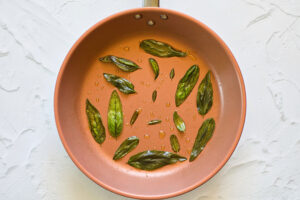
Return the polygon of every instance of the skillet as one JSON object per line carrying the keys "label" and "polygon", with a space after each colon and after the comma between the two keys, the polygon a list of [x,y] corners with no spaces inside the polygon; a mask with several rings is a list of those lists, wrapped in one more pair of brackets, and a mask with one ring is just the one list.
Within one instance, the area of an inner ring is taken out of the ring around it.
{"label": "skillet", "polygon": [[[111,191],[124,196],[141,199],[158,199],[171,197],[185,193],[199,186],[207,181],[219,171],[231,156],[240,138],[245,120],[246,108],[246,98],[244,82],[238,65],[229,49],[219,36],[202,23],[191,17],[176,11],[155,7],[145,7],[125,11],[115,14],[97,23],[84,33],[73,46],[64,60],[57,78],[54,99],[54,108],[57,127],[61,140],[70,157],[79,169],[93,181],[103,187]],[[204,150],[195,161],[178,163],[152,171],[146,171],[138,170],[126,164],[129,157],[144,150],[153,149],[173,152],[168,140],[171,134],[177,134],[181,147],[179,154],[188,158],[198,130],[204,120],[211,117],[216,120],[216,128],[213,136]],[[107,116],[110,94],[115,88],[104,80],[103,73],[110,73],[129,79],[135,86],[136,94],[128,95],[118,92],[123,105],[124,125],[121,135],[116,139],[110,137],[107,128]],[[212,81],[214,93],[214,102],[211,110],[203,117],[197,113],[196,104],[196,91],[198,86],[208,70],[212,72]],[[193,91],[180,107],[176,107],[174,100],[175,91],[178,83],[188,68],[196,63],[200,69],[199,79]],[[165,42],[188,53],[187,57],[158,58],[146,53],[138,46],[143,39],[153,39]],[[100,112],[106,131],[106,141],[100,145],[96,143],[90,133],[85,111],[85,102],[87,97]],[[98,58],[106,55],[115,55],[129,59],[138,64],[142,69],[129,73],[121,71],[111,65],[99,62]],[[134,135],[140,138],[140,144],[124,158],[118,161],[111,160],[114,152],[125,139]],[[177,110],[186,123],[186,130],[183,135],[177,132],[172,120],[172,113]],[[148,62],[149,57],[155,58],[160,65],[160,75],[154,82],[153,73]],[[132,114],[138,108],[142,108],[141,113],[133,127],[129,123]],[[154,126],[147,126],[147,122],[155,117],[164,120],[161,124]],[[144,6],[158,6],[159,1],[145,1]],[[157,100],[153,103],[151,97],[153,90],[158,90]],[[173,67],[175,71],[174,79],[169,79],[169,72]]]}

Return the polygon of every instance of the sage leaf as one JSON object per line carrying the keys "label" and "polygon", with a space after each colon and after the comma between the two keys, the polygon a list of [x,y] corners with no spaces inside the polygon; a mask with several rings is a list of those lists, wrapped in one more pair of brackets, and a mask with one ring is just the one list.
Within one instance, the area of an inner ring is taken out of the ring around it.
{"label": "sage leaf", "polygon": [[111,136],[116,138],[117,137],[119,136],[123,128],[123,117],[122,106],[121,101],[118,94],[116,90],[114,90],[111,95],[109,103],[108,114],[108,129],[110,133]]}
{"label": "sage leaf", "polygon": [[159,66],[156,60],[152,58],[149,58],[149,62],[152,69],[155,75],[155,78],[154,79],[156,80],[159,74]]}
{"label": "sage leaf", "polygon": [[183,132],[184,132],[186,128],[185,125],[184,121],[183,120],[178,114],[176,111],[173,113],[173,121],[175,125],[178,130],[178,131]]}
{"label": "sage leaf", "polygon": [[200,115],[201,114],[203,116],[211,109],[213,102],[213,90],[211,80],[211,73],[212,72],[208,71],[205,77],[201,82],[198,88],[197,97],[196,104],[197,102],[197,109]]}
{"label": "sage leaf", "polygon": [[158,124],[162,122],[161,120],[152,120],[148,122],[148,125],[153,125]]}
{"label": "sage leaf", "polygon": [[129,81],[125,79],[115,75],[111,74],[103,73],[103,75],[106,80],[107,81],[116,87],[117,87],[120,92],[127,94],[132,94],[137,92],[134,89],[134,85]]}
{"label": "sage leaf", "polygon": [[158,41],[151,39],[146,39],[148,40],[143,40],[140,44],[140,48],[141,48],[146,52],[152,55],[160,57],[185,57],[186,55],[186,53],[179,50],[174,49],[172,46],[163,42]]}
{"label": "sage leaf", "polygon": [[138,117],[141,110],[142,109],[137,109],[133,114],[130,121],[130,125],[133,125],[135,122],[137,118]]}
{"label": "sage leaf", "polygon": [[175,75],[175,71],[173,67],[170,72],[169,76],[171,80],[173,79]]}
{"label": "sage leaf", "polygon": [[132,136],[128,138],[119,146],[114,155],[113,160],[117,160],[122,158],[134,149],[139,143],[139,138],[135,136]]}
{"label": "sage leaf", "polygon": [[148,150],[139,153],[130,157],[129,161],[128,159],[128,164],[136,168],[149,171],[157,169],[167,165],[172,164],[178,162],[182,162],[186,160],[186,158],[174,153],[163,151],[152,150]]}
{"label": "sage leaf", "polygon": [[152,101],[155,102],[157,97],[157,91],[155,89],[152,94]]}
{"label": "sage leaf", "polygon": [[213,134],[215,127],[215,122],[213,118],[208,118],[210,119],[205,120],[199,129],[191,153],[189,161],[191,162],[197,158],[198,156],[202,151],[208,142],[211,138]]}
{"label": "sage leaf", "polygon": [[138,70],[136,69],[141,69],[137,64],[127,59],[114,56],[110,55],[109,55],[99,58],[99,61],[106,63],[112,63],[116,66],[123,71],[128,72],[132,72]]}
{"label": "sage leaf", "polygon": [[187,71],[183,77],[179,82],[177,86],[177,88],[175,96],[175,102],[177,107],[181,105],[186,99],[189,96],[197,82],[199,77],[199,72],[200,70],[198,66],[196,65],[192,65]]}
{"label": "sage leaf", "polygon": [[180,146],[177,136],[173,134],[173,135],[170,136],[170,143],[173,151],[175,152],[179,152],[180,150]]}
{"label": "sage leaf", "polygon": [[94,139],[97,143],[102,144],[104,141],[106,137],[105,128],[103,125],[101,117],[99,111],[92,105],[88,99],[86,99],[86,113],[88,120],[89,128],[92,135]]}

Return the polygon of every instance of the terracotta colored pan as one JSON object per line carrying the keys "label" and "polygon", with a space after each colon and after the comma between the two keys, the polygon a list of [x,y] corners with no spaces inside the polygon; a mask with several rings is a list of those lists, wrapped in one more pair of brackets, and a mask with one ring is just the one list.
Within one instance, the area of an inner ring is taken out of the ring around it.
{"label": "terracotta colored pan", "polygon": [[[240,138],[244,123],[246,108],[246,100],[244,82],[238,65],[230,51],[221,39],[208,27],[195,19],[179,12],[160,8],[149,7],[129,10],[115,14],[99,22],[82,35],[70,50],[63,63],[58,76],[55,90],[54,105],[57,128],[64,147],[73,161],[84,174],[101,186],[111,191],[125,196],[142,199],[155,199],[171,197],[185,193],[203,184],[218,172],[232,154]],[[212,116],[216,122],[216,127],[213,137],[198,158],[192,162],[187,161],[171,165],[149,172],[135,169],[127,164],[129,157],[141,151],[150,149],[163,150],[172,152],[169,140],[170,134],[177,134],[181,147],[179,154],[188,158],[198,130],[204,120]],[[107,127],[107,113],[110,94],[115,88],[104,80],[103,72],[115,74],[130,80],[135,86],[137,94],[126,95],[117,91],[123,104],[124,120],[124,127],[120,136],[116,139],[110,137]],[[139,42],[144,39],[154,39],[168,43],[176,48],[187,52],[189,56],[182,58],[161,58],[155,57],[160,66],[160,75],[154,82],[154,75],[148,63],[148,58],[153,57],[139,48]],[[196,107],[196,93],[198,86],[208,70],[213,72],[214,105],[205,117],[198,115]],[[180,107],[176,107],[174,97],[178,81],[182,78],[187,69],[194,64],[198,64],[200,68],[200,76],[196,86],[191,94]],[[85,102],[87,97],[99,111],[106,129],[106,141],[101,145],[95,142],[90,133],[85,112]],[[113,65],[99,62],[98,58],[106,55],[114,55],[132,60],[143,68],[130,73],[121,72]],[[139,146],[121,160],[115,162],[112,158],[114,153],[123,140],[132,135],[138,136],[140,140]],[[187,128],[185,133],[181,134],[177,131],[173,123],[172,116],[176,109],[186,123]],[[133,112],[138,108],[142,108],[142,112],[134,125],[130,127],[129,122]],[[146,123],[152,119],[160,119],[164,122],[158,125],[150,126]],[[153,104],[151,96],[154,89],[158,91],[157,100]],[[175,76],[172,81],[169,77],[169,71],[175,68]],[[138,13],[142,18],[135,17]]]}

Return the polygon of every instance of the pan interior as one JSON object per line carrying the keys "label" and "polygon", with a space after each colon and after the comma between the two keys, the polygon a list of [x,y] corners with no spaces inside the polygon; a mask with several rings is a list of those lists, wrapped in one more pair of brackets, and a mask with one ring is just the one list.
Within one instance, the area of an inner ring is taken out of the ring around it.
{"label": "pan interior", "polygon": [[[231,152],[240,134],[239,129],[242,116],[242,97],[240,80],[232,59],[216,39],[202,26],[195,21],[173,12],[161,9],[154,10],[140,9],[140,13],[129,11],[105,21],[92,29],[78,44],[67,59],[62,74],[59,87],[57,108],[58,122],[61,128],[61,136],[64,140],[69,153],[77,165],[92,179],[103,186],[113,191],[137,197],[154,197],[158,195],[168,195],[190,187],[191,188],[204,181],[221,166]],[[137,170],[126,164],[130,156],[142,151],[150,149],[172,151],[169,137],[173,134],[177,135],[181,148],[179,154],[188,158],[199,128],[204,120],[211,117],[215,118],[216,124],[215,133],[206,148],[194,162],[187,161],[175,164],[150,172]],[[115,74],[129,80],[134,84],[137,94],[126,95],[118,91],[123,106],[124,120],[124,126],[121,135],[116,139],[110,136],[107,127],[107,114],[110,95],[115,88],[104,80],[103,73]],[[196,94],[198,86],[208,70],[212,71],[213,76],[214,104],[208,114],[203,117],[197,113],[196,104]],[[145,39],[153,39],[165,42],[188,53],[187,57],[158,58],[148,54],[139,48],[139,42]],[[199,79],[193,91],[182,105],[178,107],[175,106],[175,93],[178,82],[185,73],[188,68],[196,63],[200,69]],[[106,141],[101,145],[97,144],[93,139],[89,130],[85,110],[85,102],[87,98],[100,112],[106,131]],[[121,71],[115,65],[99,62],[98,58],[106,55],[113,55],[129,59],[138,64],[142,69],[130,73]],[[139,146],[121,160],[117,161],[112,160],[114,152],[123,141],[130,136],[138,136],[140,140]],[[179,133],[176,129],[173,122],[173,111],[177,111],[186,123],[186,133]],[[149,58],[156,58],[160,68],[160,73],[156,81],[148,60]],[[139,108],[143,109],[133,127],[128,124],[134,111]],[[161,119],[163,123],[151,126],[146,123],[153,119]],[[153,90],[157,90],[157,100],[153,103],[151,97]],[[175,71],[175,76],[173,80],[168,77],[172,67]],[[161,19],[160,14],[167,14],[168,20]],[[142,18],[136,19],[134,14],[141,14]],[[148,25],[150,19],[155,25]]]}

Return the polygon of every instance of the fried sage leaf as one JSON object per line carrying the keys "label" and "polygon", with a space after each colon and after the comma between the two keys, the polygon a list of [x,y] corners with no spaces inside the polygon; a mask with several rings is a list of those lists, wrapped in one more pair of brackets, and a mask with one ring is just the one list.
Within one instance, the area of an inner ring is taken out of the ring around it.
{"label": "fried sage leaf", "polygon": [[132,72],[138,70],[136,69],[141,69],[137,64],[131,61],[124,58],[122,58],[110,55],[109,55],[99,58],[100,61],[106,63],[112,63],[116,66],[122,70],[126,72]]}
{"label": "fried sage leaf", "polygon": [[111,95],[109,104],[108,113],[108,129],[109,131],[111,136],[116,138],[117,137],[119,136],[123,128],[123,117],[122,106],[121,101],[117,92],[114,90]]}
{"label": "fried sage leaf", "polygon": [[150,150],[146,150],[148,151],[141,152],[135,155],[131,156],[128,162],[128,164],[132,166],[133,167],[144,170],[148,170],[148,171],[157,169],[166,165],[172,164],[178,162],[178,161],[182,162],[186,160],[186,158],[174,153],[164,151]]}
{"label": "fried sage leaf", "polygon": [[139,138],[135,136],[132,136],[128,138],[119,146],[114,155],[113,160],[117,160],[122,158],[134,149],[139,143]]}
{"label": "fried sage leaf", "polygon": [[156,60],[152,58],[149,58],[149,62],[152,69],[155,75],[155,78],[154,79],[156,80],[159,74],[159,66]]}
{"label": "fried sage leaf", "polygon": [[169,76],[171,80],[173,79],[175,75],[175,71],[173,67],[170,72]]}
{"label": "fried sage leaf", "polygon": [[153,125],[158,124],[162,122],[161,120],[152,120],[148,122],[148,125]]}
{"label": "fried sage leaf", "polygon": [[130,125],[133,125],[135,122],[141,110],[142,109],[137,109],[133,114],[130,121]]}
{"label": "fried sage leaf", "polygon": [[177,107],[181,105],[189,95],[193,89],[197,82],[199,77],[199,72],[200,70],[198,66],[196,65],[192,65],[187,71],[183,77],[179,82],[177,88],[175,96],[175,102]]}
{"label": "fried sage leaf", "polygon": [[183,120],[178,114],[176,111],[173,113],[173,121],[175,125],[178,130],[178,131],[183,132],[184,132],[186,128],[185,125],[184,121]]}
{"label": "fried sage leaf", "polygon": [[210,119],[205,120],[201,126],[198,131],[197,137],[196,138],[193,147],[189,160],[190,162],[196,159],[197,157],[202,151],[212,136],[215,128],[215,122],[213,118],[208,118]]}
{"label": "fried sage leaf", "polygon": [[157,91],[155,89],[152,94],[152,101],[155,102],[157,97]]}
{"label": "fried sage leaf", "polygon": [[146,52],[152,55],[160,57],[185,57],[186,55],[186,53],[179,50],[174,49],[173,47],[165,43],[151,39],[146,39],[148,40],[143,40],[140,44],[140,48],[141,48]]}
{"label": "fried sage leaf", "polygon": [[173,135],[170,136],[170,141],[172,149],[174,152],[179,152],[180,150],[180,146],[177,136],[173,134]]}
{"label": "fried sage leaf", "polygon": [[197,101],[196,99],[197,105],[197,109],[200,115],[201,114],[203,116],[211,109],[213,102],[213,90],[211,80],[211,73],[212,72],[208,71],[205,77],[201,82],[198,88],[197,97]]}
{"label": "fried sage leaf", "polygon": [[134,85],[129,81],[125,79],[115,75],[111,74],[103,73],[104,78],[110,83],[119,89],[119,91],[120,91],[126,94],[132,94],[137,92],[134,89]]}
{"label": "fried sage leaf", "polygon": [[105,129],[103,125],[101,117],[99,111],[90,103],[88,99],[86,99],[86,112],[88,120],[89,128],[93,137],[97,143],[102,144],[104,141],[106,137]]}

